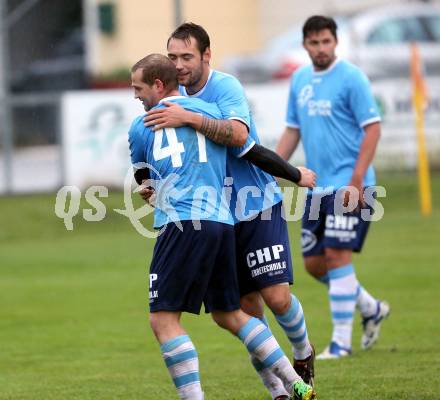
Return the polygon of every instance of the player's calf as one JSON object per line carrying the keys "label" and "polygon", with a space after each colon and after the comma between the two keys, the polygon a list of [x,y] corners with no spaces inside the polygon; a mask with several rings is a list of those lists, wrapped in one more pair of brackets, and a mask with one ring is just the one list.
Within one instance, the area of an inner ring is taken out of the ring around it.
{"label": "player's calf", "polygon": [[197,400],[203,400],[204,397],[200,382],[199,365],[198,356],[193,344],[187,335],[180,335],[165,342],[160,345],[163,358],[180,398],[189,398]]}
{"label": "player's calf", "polygon": [[312,352],[312,348],[309,341],[303,310],[301,305],[297,298],[292,294],[290,294],[291,301],[288,310],[283,314],[275,316],[279,324],[283,329],[292,345],[295,360],[303,360],[310,356]]}

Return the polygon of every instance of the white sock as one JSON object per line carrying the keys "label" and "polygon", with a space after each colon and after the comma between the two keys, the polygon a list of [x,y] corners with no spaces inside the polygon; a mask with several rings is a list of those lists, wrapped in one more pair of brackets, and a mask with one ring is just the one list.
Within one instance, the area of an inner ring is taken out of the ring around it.
{"label": "white sock", "polygon": [[308,337],[308,335],[302,307],[298,299],[291,293],[291,303],[289,308],[285,314],[281,315],[274,315],[279,324],[283,329],[292,345],[295,360],[303,360],[310,356],[312,349]]}
{"label": "white sock", "polygon": [[264,368],[263,364],[257,360],[255,356],[251,356],[251,361],[262,382],[271,395],[273,399],[279,396],[285,395],[286,396],[290,396],[290,393],[287,392],[281,379],[276,376],[273,371],[269,368]]}
{"label": "white sock", "polygon": [[354,271],[352,264],[348,264],[341,267],[329,270],[329,288],[330,308],[332,313],[333,329],[332,341],[337,342],[340,346],[351,349],[352,331],[353,319],[356,303],[358,283]]}
{"label": "white sock", "polygon": [[375,315],[377,308],[377,300],[368,292],[361,286],[359,286],[358,291],[357,302],[356,304],[362,316],[362,317],[366,318]]}
{"label": "white sock", "polygon": [[294,382],[301,379],[294,369],[270,331],[261,321],[256,318],[252,317],[241,327],[237,335],[247,348],[251,356],[256,358],[263,365],[263,369],[269,369],[282,381],[284,386],[289,393],[291,392]]}
{"label": "white sock", "polygon": [[[278,396],[284,395],[289,396],[290,395],[285,389],[282,381],[268,368],[264,368],[263,364],[258,360],[255,356],[251,355],[251,362],[253,366],[260,378],[263,384],[269,392],[274,400]],[[264,314],[260,321],[270,330],[267,318]]]}
{"label": "white sock", "polygon": [[172,379],[179,395],[180,399],[203,400],[204,397],[200,382],[198,356],[193,344],[188,335],[182,335],[174,338],[164,343],[160,346],[163,357]]}

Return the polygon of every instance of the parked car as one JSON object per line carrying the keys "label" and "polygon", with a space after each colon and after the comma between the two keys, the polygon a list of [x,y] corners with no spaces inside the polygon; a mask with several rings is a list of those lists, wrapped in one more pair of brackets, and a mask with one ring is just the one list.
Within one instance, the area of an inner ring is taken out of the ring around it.
{"label": "parked car", "polygon": [[[414,42],[418,44],[427,74],[432,75],[440,75],[440,7],[428,4],[400,4],[375,8],[349,17],[335,17],[338,27],[338,40],[337,55],[342,58],[347,59],[360,66],[371,79],[377,79],[392,76],[405,76],[409,75],[410,51],[410,43]],[[308,55],[302,47],[302,25],[296,25],[284,34],[272,40],[264,50],[253,55],[232,57],[225,61],[222,69],[236,76],[244,83],[264,82],[273,79],[280,79],[289,77],[298,67],[309,62]]]}

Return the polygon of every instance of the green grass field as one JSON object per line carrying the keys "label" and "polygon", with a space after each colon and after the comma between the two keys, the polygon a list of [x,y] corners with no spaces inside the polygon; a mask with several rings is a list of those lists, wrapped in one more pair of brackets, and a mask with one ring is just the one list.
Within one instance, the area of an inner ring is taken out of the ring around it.
{"label": "green grass field", "polygon": [[[107,215],[103,222],[87,223],[79,216],[74,219],[74,231],[68,232],[54,213],[55,195],[0,198],[0,399],[58,400],[63,399],[173,399],[177,397],[161,358],[158,347],[149,329],[147,309],[147,272],[154,241],[145,239],[135,232],[127,219],[111,210],[124,207],[121,193],[113,193],[105,200]],[[316,381],[319,400],[371,400],[440,399],[440,292],[440,174],[433,176],[434,215],[429,218],[420,217],[414,176],[389,176],[381,182],[387,189],[384,219],[373,224],[363,254],[355,259],[358,277],[362,284],[378,297],[387,299],[392,304],[392,316],[385,323],[379,342],[371,351],[362,352],[359,348],[360,333],[359,317],[355,323],[353,357],[338,361],[321,361],[316,364]],[[184,316],[183,322],[199,351],[202,382],[207,399],[270,399],[250,366],[246,352],[238,340],[215,326],[208,316]],[[299,222],[290,225],[297,283],[293,289],[300,299],[306,312],[309,334],[319,352],[329,341],[331,328],[326,291],[303,271],[299,249]],[[291,354],[287,341],[270,316],[273,331],[287,353]]]}

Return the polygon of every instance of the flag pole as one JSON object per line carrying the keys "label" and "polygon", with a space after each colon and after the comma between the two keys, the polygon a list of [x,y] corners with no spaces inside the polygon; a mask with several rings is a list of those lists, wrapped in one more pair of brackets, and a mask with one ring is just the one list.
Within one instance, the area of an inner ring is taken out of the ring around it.
{"label": "flag pole", "polygon": [[412,92],[412,101],[415,114],[415,120],[418,154],[418,169],[419,189],[420,205],[422,215],[427,216],[431,215],[432,211],[431,188],[429,163],[426,146],[426,141],[424,117],[424,110],[427,103],[427,93],[422,70],[422,65],[418,46],[415,44],[411,44],[411,70]]}

